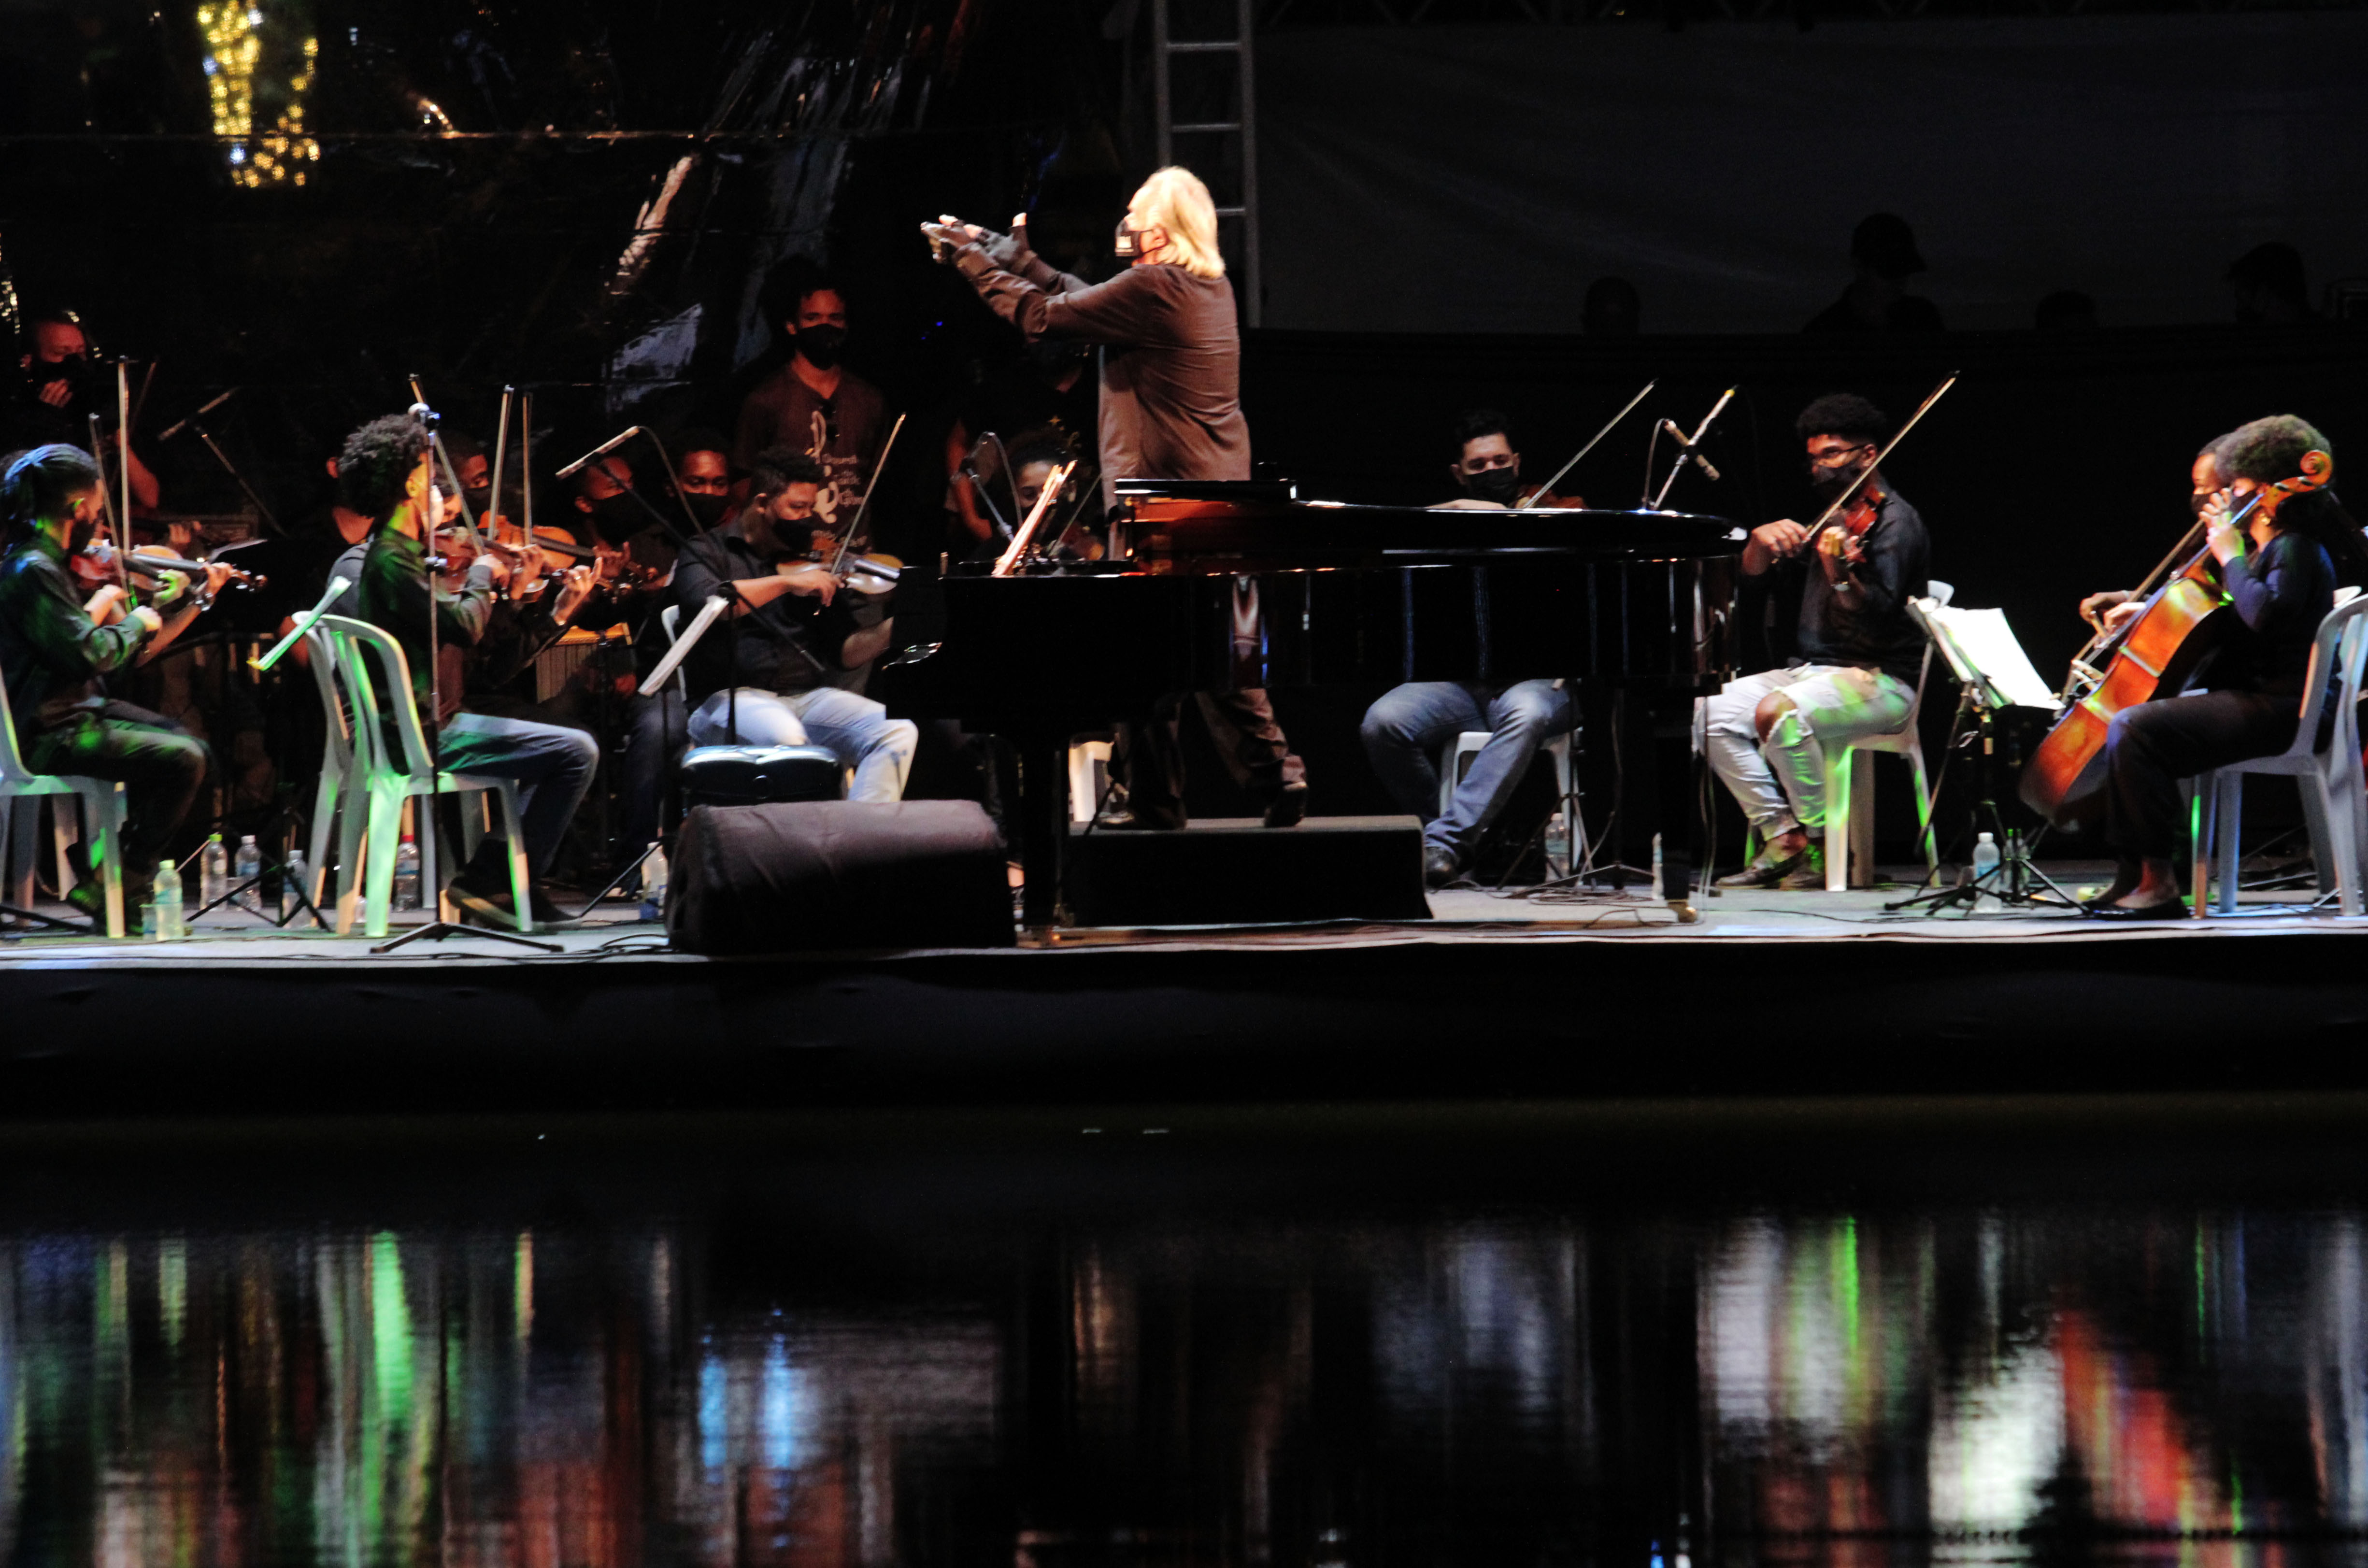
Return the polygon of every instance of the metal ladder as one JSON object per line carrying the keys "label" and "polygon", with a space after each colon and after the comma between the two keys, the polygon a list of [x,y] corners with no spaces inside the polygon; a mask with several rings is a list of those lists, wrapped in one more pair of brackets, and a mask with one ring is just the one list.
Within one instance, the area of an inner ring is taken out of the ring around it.
{"label": "metal ladder", "polygon": [[[1194,138],[1195,146],[1215,140],[1220,150],[1212,162],[1194,164],[1220,203],[1217,207],[1222,246],[1237,271],[1246,325],[1258,326],[1262,312],[1254,85],[1254,0],[1232,0],[1235,35],[1229,39],[1175,40],[1171,37],[1171,10],[1180,0],[1153,0],[1153,67],[1157,160],[1164,166],[1177,162],[1178,138]],[[1235,68],[1231,97],[1233,118],[1178,122],[1171,67],[1177,56],[1231,57]],[[1220,182],[1209,174],[1224,165],[1224,150],[1230,147],[1238,156],[1237,201],[1227,205]],[[1237,242],[1222,245],[1228,221],[1237,226]],[[1211,14],[1214,7],[1189,7]]]}

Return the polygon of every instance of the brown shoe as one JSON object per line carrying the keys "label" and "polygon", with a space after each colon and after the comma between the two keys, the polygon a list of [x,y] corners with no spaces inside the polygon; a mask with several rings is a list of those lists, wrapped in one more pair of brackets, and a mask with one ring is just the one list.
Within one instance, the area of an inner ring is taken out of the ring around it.
{"label": "brown shoe", "polygon": [[1826,887],[1826,873],[1821,848],[1813,841],[1777,884],[1778,891],[1798,892],[1808,891],[1823,892]]}
{"label": "brown shoe", "polygon": [[1791,855],[1782,855],[1771,845],[1764,845],[1759,855],[1740,871],[1717,880],[1714,885],[1722,889],[1756,889],[1777,888],[1815,850],[1813,841]]}

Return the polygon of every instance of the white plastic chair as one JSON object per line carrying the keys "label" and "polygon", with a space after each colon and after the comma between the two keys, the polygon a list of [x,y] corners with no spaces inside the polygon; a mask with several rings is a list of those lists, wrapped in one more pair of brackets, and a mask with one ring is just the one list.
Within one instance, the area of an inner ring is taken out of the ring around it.
{"label": "white plastic chair", "polygon": [[[2193,905],[2196,915],[2236,913],[2237,905],[2243,778],[2248,775],[2286,775],[2296,778],[2307,823],[2320,892],[2335,891],[2342,915],[2362,914],[2363,848],[2368,848],[2368,790],[2363,790],[2361,737],[2356,707],[2368,653],[2368,594],[2340,603],[2322,621],[2312,648],[2295,737],[2285,752],[2207,771],[2194,779]],[[2215,848],[2219,881],[2217,899],[2206,903],[2207,880]],[[2317,744],[2322,719],[2330,719],[2327,745]],[[2334,687],[2334,712],[2326,710],[2330,681]]]}
{"label": "white plastic chair", "polygon": [[[335,673],[336,651],[330,639],[317,626],[305,632],[307,662],[323,704],[325,737],[321,775],[317,785],[310,826],[307,864],[313,885],[305,890],[316,910],[327,908],[326,895],[330,885],[329,838],[341,809],[351,812],[355,773],[355,756],[348,708],[339,695]],[[348,926],[343,894],[349,883],[359,887],[353,866],[339,862],[340,932]]]}
{"label": "white plastic chair", "polygon": [[[1824,747],[1826,817],[1824,835],[1826,892],[1847,892],[1854,865],[1863,879],[1860,885],[1873,885],[1874,835],[1874,781],[1872,768],[1861,771],[1853,765],[1860,753],[1905,756],[1911,767],[1920,838],[1929,871],[1937,868],[1937,847],[1931,822],[1932,804],[1919,733],[1921,698],[1927,686],[1932,653],[1928,639],[1914,700],[1902,727],[1892,732],[1858,737],[1841,745]],[[1935,604],[1946,606],[1953,596],[1952,585],[1930,580],[1927,597]]]}
{"label": "white plastic chair", "polygon": [[[522,932],[532,928],[527,867],[516,784],[505,779],[446,772],[434,767],[414,699],[405,654],[393,636],[376,626],[342,617],[324,616],[316,625],[333,642],[332,668],[336,690],[350,713],[354,767],[347,792],[367,801],[367,824],[350,798],[341,814],[339,839],[340,890],[337,929],[342,935],[351,929],[357,891],[362,902],[365,935],[382,937],[388,930],[403,802],[418,797],[428,801],[416,814],[423,859],[435,851],[435,795],[493,794],[498,798],[509,851],[514,925]],[[388,720],[393,724],[400,758],[389,748]],[[386,708],[379,700],[380,687],[391,695]],[[368,676],[374,665],[380,678],[375,684]]]}
{"label": "white plastic chair", "polygon": [[[121,863],[121,839],[127,807],[121,784],[84,776],[35,774],[26,764],[18,749],[5,686],[0,683],[0,864],[6,864],[8,843],[15,842],[17,876],[12,901],[28,909],[32,904],[40,811],[45,797],[58,812],[69,797],[79,805],[82,838],[96,850],[102,889],[105,933],[117,939],[126,936]],[[65,824],[60,816],[55,819],[62,881],[69,875],[63,866]],[[20,816],[14,804],[24,801]]]}
{"label": "white plastic chair", "polygon": [[[1453,796],[1468,767],[1468,759],[1475,756],[1494,736],[1491,731],[1467,731],[1459,733],[1452,743],[1442,748],[1438,770],[1440,782],[1439,810],[1442,815],[1452,807]],[[1577,731],[1569,731],[1546,738],[1538,748],[1551,758],[1554,767],[1557,790],[1555,810],[1573,809],[1576,796],[1572,743]],[[1584,825],[1575,821],[1571,824],[1573,846],[1580,844]],[[1549,875],[1566,875],[1570,867],[1549,868]]]}

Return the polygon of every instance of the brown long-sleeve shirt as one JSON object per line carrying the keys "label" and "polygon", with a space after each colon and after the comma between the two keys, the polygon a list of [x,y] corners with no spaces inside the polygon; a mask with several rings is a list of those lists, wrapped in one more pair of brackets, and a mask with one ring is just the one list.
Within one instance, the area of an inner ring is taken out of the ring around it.
{"label": "brown long-sleeve shirt", "polygon": [[987,303],[1034,340],[1047,335],[1103,346],[1099,442],[1106,504],[1112,501],[1117,479],[1245,480],[1250,476],[1249,437],[1239,403],[1239,345],[1234,298],[1229,284],[1166,264],[1132,267],[1103,283],[1089,285],[1022,251],[1006,270],[977,244],[958,250],[956,263]]}

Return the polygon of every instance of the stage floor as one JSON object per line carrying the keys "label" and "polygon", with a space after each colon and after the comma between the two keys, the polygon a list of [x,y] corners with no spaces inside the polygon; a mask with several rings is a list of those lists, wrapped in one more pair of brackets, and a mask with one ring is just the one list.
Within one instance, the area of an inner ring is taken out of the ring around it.
{"label": "stage floor", "polygon": [[[1932,916],[1884,911],[1907,885],[1842,894],[1755,892],[1701,899],[1702,921],[1681,926],[1658,900],[1499,897],[1468,889],[1435,894],[1430,922],[1068,930],[1011,949],[855,951],[712,959],[670,951],[664,929],[622,903],[536,954],[470,936],[375,956],[368,940],[218,922],[180,943],[20,935],[0,942],[0,1116],[324,1114],[341,1111],[624,1111],[803,1106],[1304,1101],[2368,1089],[2368,965],[2350,946],[2368,922],[2309,911],[2290,894],[2248,895],[2239,917],[2124,925],[2037,910]],[[2103,869],[2064,867],[2068,888],[2093,888]]]}
{"label": "stage floor", "polygon": [[[994,957],[1112,950],[1165,951],[1562,941],[1713,944],[1743,940],[1801,943],[1866,940],[2094,943],[2281,935],[2368,935],[2368,919],[2347,919],[2294,892],[2246,892],[2235,916],[2134,923],[2103,922],[2059,909],[2009,909],[1986,897],[1976,912],[1885,909],[1918,891],[1918,882],[1896,870],[1880,887],[1839,893],[1752,891],[1697,894],[1698,922],[1681,925],[1666,903],[1637,892],[1449,889],[1430,893],[1430,921],[1066,928]],[[541,936],[563,953],[537,955],[495,940],[464,936],[375,955],[378,939],[295,928],[278,930],[251,915],[211,915],[184,941],[105,940],[58,933],[0,932],[0,967],[148,964],[244,965],[283,961],[390,968],[424,963],[544,964],[635,958],[696,965],[717,961],[672,950],[662,925],[640,919],[636,903],[612,900],[578,926]],[[2076,861],[2042,868],[2076,897],[2100,890],[2111,868]],[[931,955],[941,949],[860,954],[863,961]],[[426,918],[415,913],[394,920],[395,937]],[[70,916],[63,905],[41,904],[41,913]],[[825,961],[829,954],[797,954],[783,958]]]}

